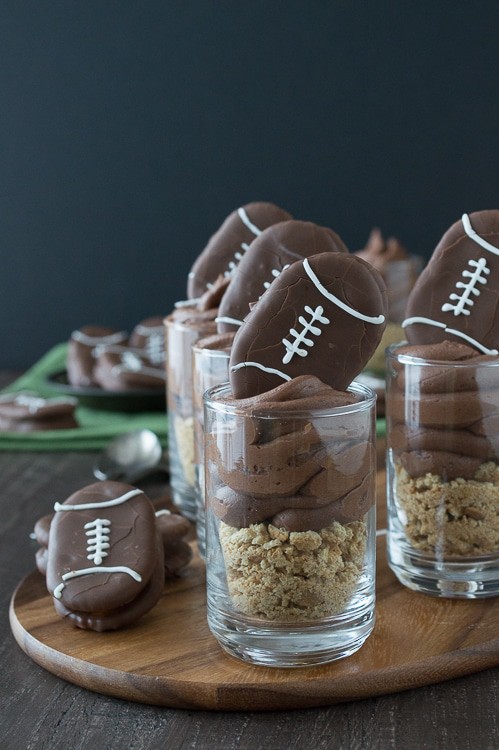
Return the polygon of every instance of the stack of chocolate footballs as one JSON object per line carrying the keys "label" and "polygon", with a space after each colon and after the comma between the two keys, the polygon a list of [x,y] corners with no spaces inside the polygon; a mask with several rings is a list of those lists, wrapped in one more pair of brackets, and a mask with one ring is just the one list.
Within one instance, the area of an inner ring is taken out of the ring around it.
{"label": "stack of chocolate footballs", "polygon": [[188,564],[192,556],[192,550],[186,538],[191,530],[191,525],[186,519],[167,510],[156,510],[151,501],[142,490],[121,482],[102,481],[80,489],[63,502],[54,504],[54,514],[42,518],[35,524],[34,535],[40,547],[36,556],[38,570],[46,577],[47,587],[52,596],[57,613],[79,628],[96,631],[114,630],[129,625],[156,605],[163,592],[165,579],[176,575]]}
{"label": "stack of chocolate footballs", "polygon": [[165,341],[163,319],[156,315],[137,324],[130,335],[125,332],[110,327],[87,325],[73,332],[68,343],[67,366],[67,376],[70,384],[79,387],[99,387],[105,390],[120,392],[146,389],[165,388]]}

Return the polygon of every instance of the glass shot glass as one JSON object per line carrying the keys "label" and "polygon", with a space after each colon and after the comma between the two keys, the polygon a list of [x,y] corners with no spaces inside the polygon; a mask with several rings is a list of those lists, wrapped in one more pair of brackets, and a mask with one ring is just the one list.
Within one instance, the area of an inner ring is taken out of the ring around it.
{"label": "glass shot glass", "polygon": [[477,362],[434,361],[411,356],[396,346],[387,348],[387,510],[388,518],[387,541],[389,566],[402,584],[414,590],[435,596],[455,598],[482,598],[499,594],[499,357]]}
{"label": "glass shot glass", "polygon": [[192,390],[192,346],[202,336],[215,331],[215,322],[200,321],[197,325],[196,320],[177,320],[173,317],[165,318],[166,334],[168,446],[170,470],[170,480],[173,502],[180,512],[191,521],[196,521],[194,438],[194,424]]}
{"label": "glass shot glass", "polygon": [[412,255],[403,259],[392,260],[383,267],[381,272],[387,288],[388,306],[388,316],[390,322],[400,324],[403,320],[405,316],[405,309],[408,297],[423,267],[423,260],[421,256]]}
{"label": "glass shot glass", "polygon": [[349,389],[357,399],[349,406],[294,411],[259,408],[257,413],[236,407],[230,400],[230,387],[227,383],[205,392],[206,561],[208,626],[222,648],[231,655],[253,664],[280,667],[298,667],[329,662],[351,655],[360,648],[373,630],[375,617],[375,393],[356,382]]}
{"label": "glass shot glass", "polygon": [[[229,334],[200,339],[192,348],[193,396],[194,430],[194,449],[195,479],[194,486],[196,509],[196,531],[199,553],[205,559],[205,483],[204,460],[204,438],[203,434],[204,418],[204,404],[203,397],[206,390],[228,381],[229,369],[230,345],[234,335]],[[213,348],[213,342],[217,339],[216,348]]]}

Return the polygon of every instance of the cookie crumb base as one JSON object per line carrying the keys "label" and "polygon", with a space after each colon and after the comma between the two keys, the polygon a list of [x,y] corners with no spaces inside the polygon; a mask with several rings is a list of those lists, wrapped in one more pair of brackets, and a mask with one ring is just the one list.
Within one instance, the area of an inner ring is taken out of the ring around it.
{"label": "cookie crumb base", "polygon": [[459,478],[446,482],[442,477],[429,473],[422,477],[412,478],[398,462],[395,467],[395,493],[404,531],[408,541],[416,550],[437,555],[441,558],[451,559],[490,555],[499,551],[499,466],[494,462],[486,462],[480,466],[471,480]]}
{"label": "cookie crumb base", "polygon": [[224,558],[229,592],[235,609],[244,614],[272,621],[296,622],[318,619],[336,614],[344,610],[355,590],[364,568],[367,538],[367,524],[364,519],[344,525],[337,522],[319,531],[290,532],[266,523],[253,524],[246,528],[234,528],[220,521],[220,540]]}

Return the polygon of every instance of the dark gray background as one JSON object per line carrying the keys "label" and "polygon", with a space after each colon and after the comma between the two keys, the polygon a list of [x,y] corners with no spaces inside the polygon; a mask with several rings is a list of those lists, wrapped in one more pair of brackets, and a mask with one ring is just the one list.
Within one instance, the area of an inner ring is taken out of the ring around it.
{"label": "dark gray background", "polygon": [[46,1],[0,0],[0,125],[1,277],[0,367],[26,367],[81,324],[98,323],[129,328],[146,316],[167,313],[176,299],[185,297],[185,279],[193,260],[229,212],[250,200],[273,200],[298,218],[312,220],[337,230],[351,250],[362,247],[373,224],[400,238],[410,250],[428,256],[445,229],[465,212],[499,206],[499,4],[496,0],[427,2],[253,0],[247,3],[225,0],[116,0]]}

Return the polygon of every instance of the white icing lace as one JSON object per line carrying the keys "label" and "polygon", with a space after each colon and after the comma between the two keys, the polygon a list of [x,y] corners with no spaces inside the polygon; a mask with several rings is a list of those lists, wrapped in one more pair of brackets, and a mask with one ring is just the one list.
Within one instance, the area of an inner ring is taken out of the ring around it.
{"label": "white icing lace", "polygon": [[108,519],[102,519],[98,518],[84,525],[85,533],[88,538],[87,551],[88,552],[87,559],[92,560],[95,565],[100,565],[104,557],[108,556],[108,550],[110,546],[110,533],[111,521]]}
{"label": "white icing lace", "polygon": [[[272,270],[271,273],[275,280],[282,272],[290,266],[290,264],[285,264],[282,268],[281,270],[275,269]],[[267,290],[270,286],[272,282],[266,281],[265,280],[264,285],[265,290]]]}
{"label": "white icing lace", "polygon": [[301,357],[306,357],[308,352],[305,346],[310,347],[314,346],[314,341],[310,338],[308,334],[318,336],[322,333],[321,328],[313,324],[317,322],[327,325],[330,321],[327,317],[323,315],[324,311],[323,307],[319,305],[314,310],[309,306],[305,304],[304,311],[312,317],[308,322],[302,314],[298,319],[303,328],[299,333],[295,328],[291,328],[289,333],[295,339],[290,343],[286,338],[282,339],[286,352],[282,360],[283,364],[289,363],[295,354]]}
{"label": "white icing lace", "polygon": [[[240,262],[244,254],[249,249],[250,245],[245,242],[241,242],[240,246],[242,251],[237,250],[234,254],[234,259],[230,261],[226,270],[224,273],[224,277],[228,277],[232,276]],[[260,235],[262,231],[254,224],[250,220],[245,210],[241,207],[237,212],[239,217],[244,225],[256,236]]]}
{"label": "white icing lace", "polygon": [[470,259],[467,264],[476,270],[470,271],[466,269],[462,272],[462,277],[469,280],[456,282],[456,288],[463,291],[460,293],[451,293],[449,297],[451,301],[443,304],[441,309],[444,313],[452,311],[455,316],[462,314],[468,317],[471,313],[470,307],[474,306],[474,301],[470,295],[480,296],[480,289],[476,287],[479,284],[486,284],[488,280],[487,277],[490,273],[485,257],[478,260]]}

